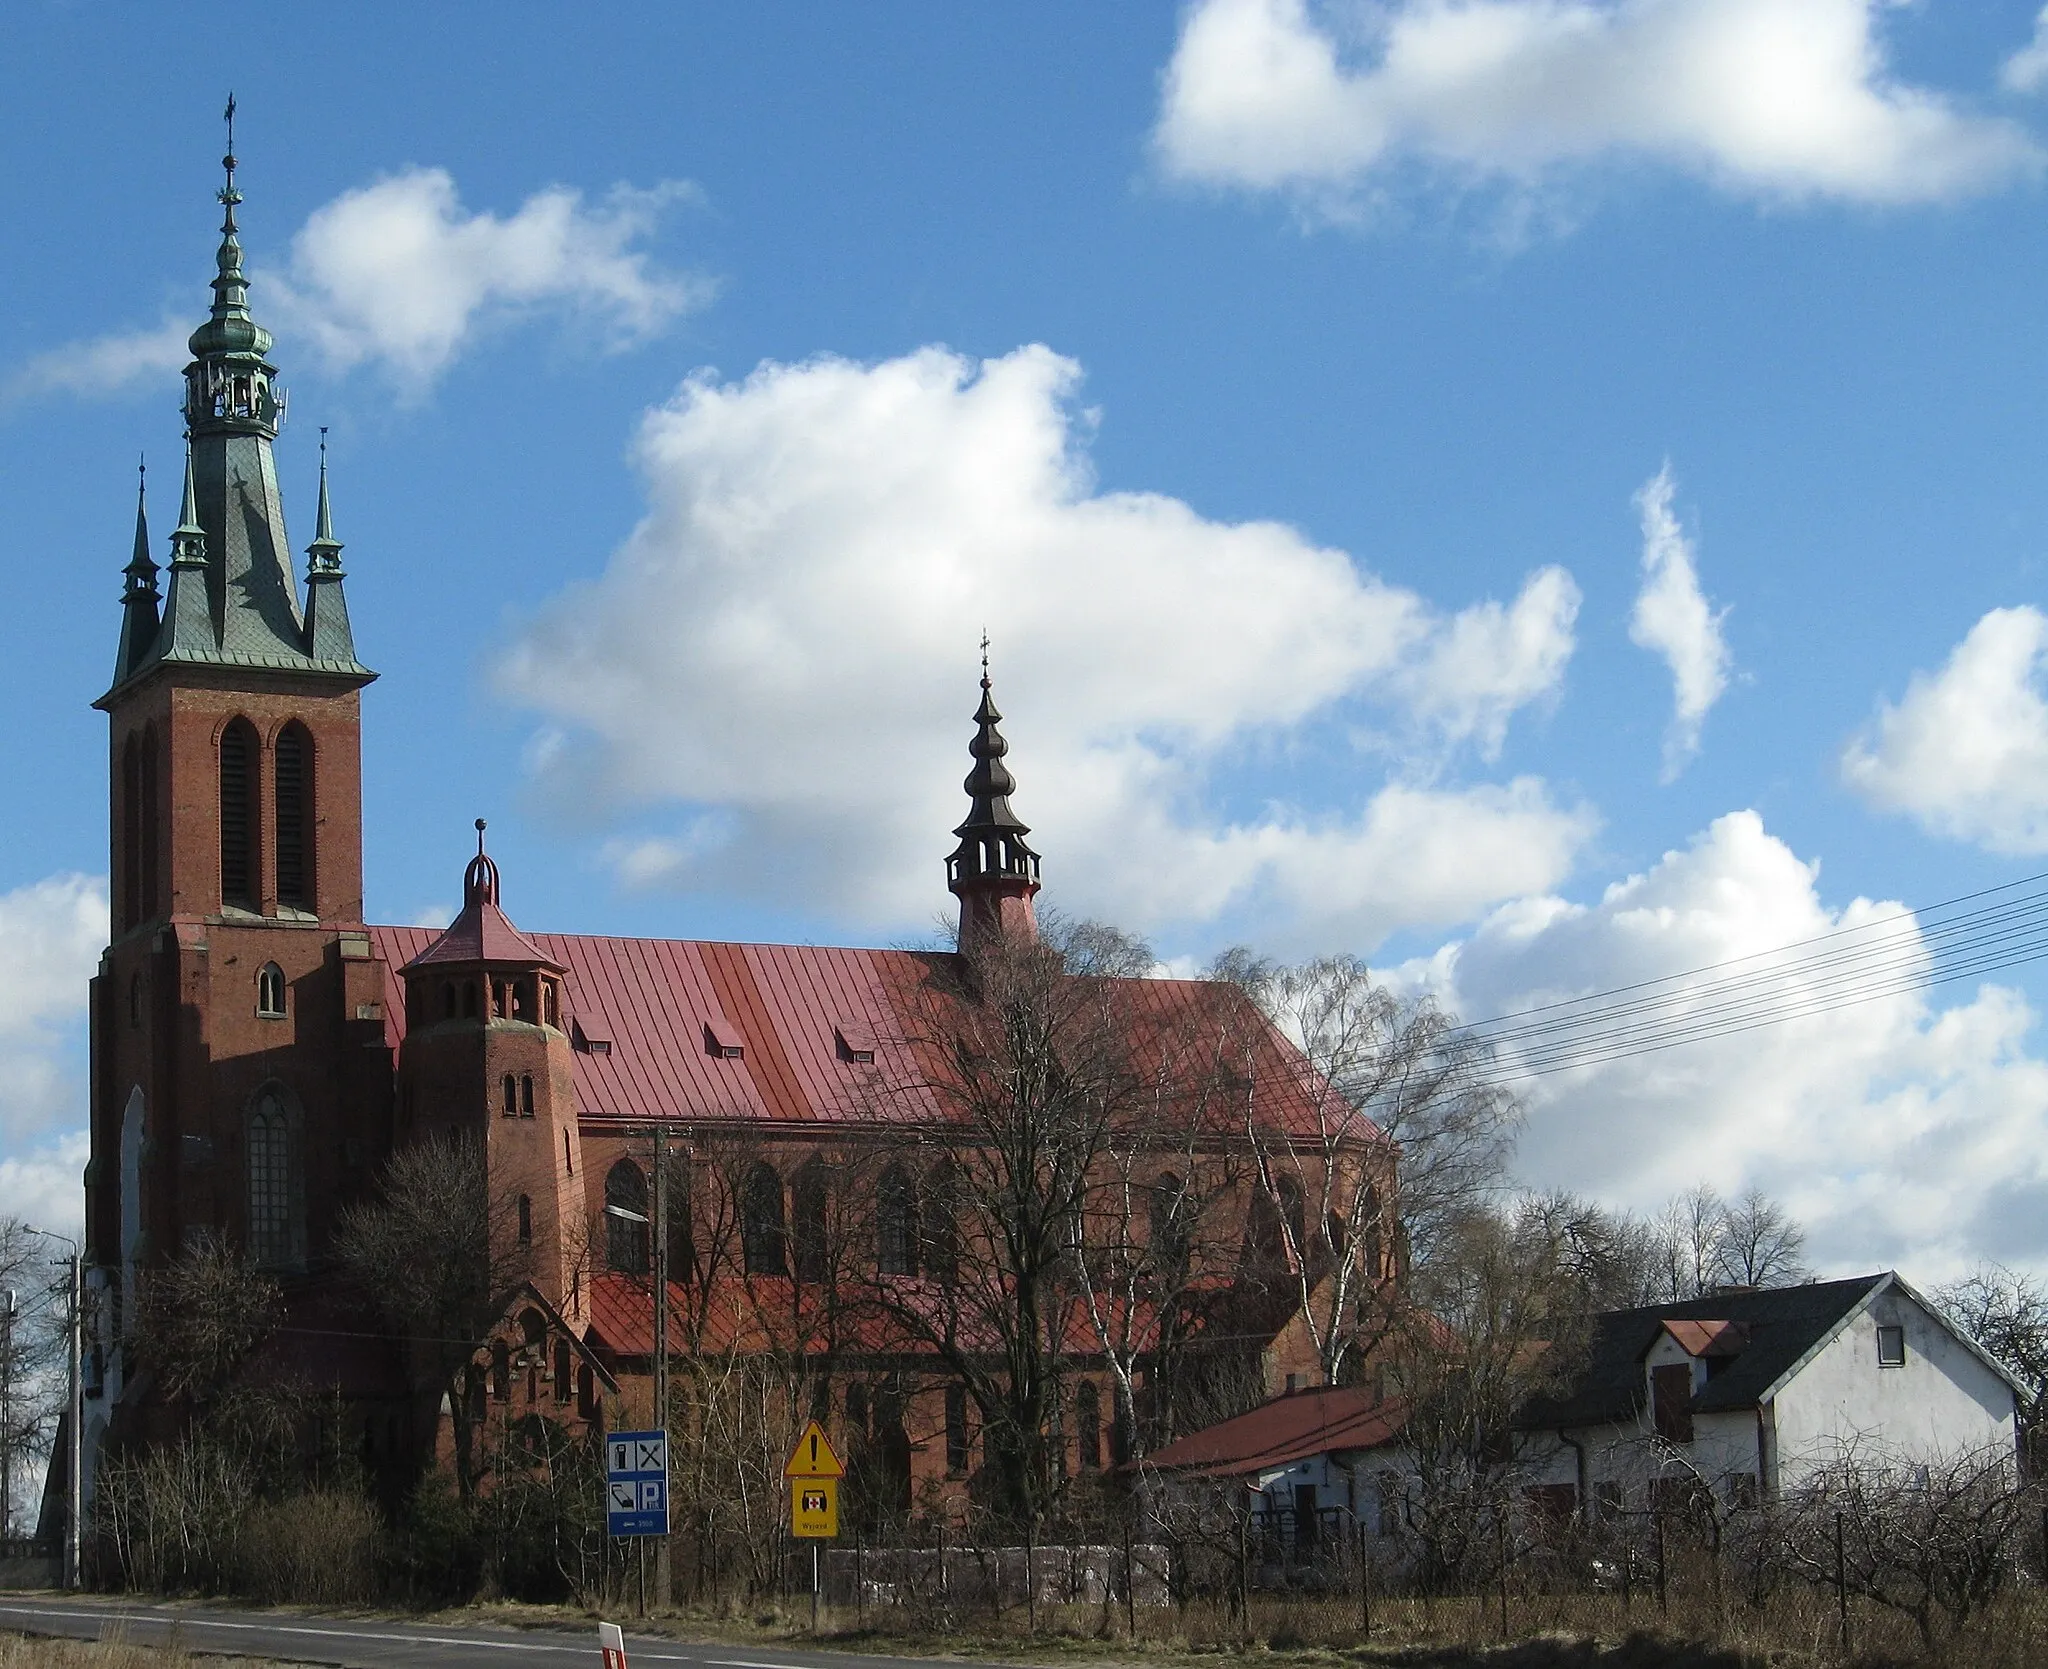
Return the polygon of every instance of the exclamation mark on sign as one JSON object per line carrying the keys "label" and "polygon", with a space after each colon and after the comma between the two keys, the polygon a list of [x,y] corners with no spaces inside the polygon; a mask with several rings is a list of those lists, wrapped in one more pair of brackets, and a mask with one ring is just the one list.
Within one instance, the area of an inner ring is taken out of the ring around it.
{"label": "exclamation mark on sign", "polygon": [[814,1467],[817,1463],[819,1438],[815,1430],[810,1437],[811,1461]]}

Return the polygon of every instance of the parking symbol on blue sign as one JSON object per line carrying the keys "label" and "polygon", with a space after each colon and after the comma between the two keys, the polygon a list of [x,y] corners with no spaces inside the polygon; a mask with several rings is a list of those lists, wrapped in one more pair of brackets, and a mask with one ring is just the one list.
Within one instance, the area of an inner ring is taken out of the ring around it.
{"label": "parking symbol on blue sign", "polygon": [[668,1534],[666,1458],[666,1433],[661,1431],[612,1433],[606,1438],[608,1534],[618,1537]]}

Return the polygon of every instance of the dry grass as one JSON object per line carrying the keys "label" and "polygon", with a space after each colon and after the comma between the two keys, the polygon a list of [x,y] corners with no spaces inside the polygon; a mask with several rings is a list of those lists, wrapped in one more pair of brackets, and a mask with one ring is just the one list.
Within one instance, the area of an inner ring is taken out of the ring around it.
{"label": "dry grass", "polygon": [[190,1653],[177,1644],[142,1644],[118,1638],[118,1631],[110,1631],[109,1637],[91,1642],[0,1634],[0,1669],[291,1669],[277,1660],[230,1658]]}

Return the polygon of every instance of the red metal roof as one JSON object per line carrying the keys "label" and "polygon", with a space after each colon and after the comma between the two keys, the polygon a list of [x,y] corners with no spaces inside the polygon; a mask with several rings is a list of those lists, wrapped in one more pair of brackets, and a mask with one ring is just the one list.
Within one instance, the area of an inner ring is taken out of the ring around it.
{"label": "red metal roof", "polygon": [[1370,1449],[1396,1440],[1406,1420],[1406,1405],[1398,1400],[1377,1401],[1365,1390],[1352,1387],[1325,1387],[1289,1394],[1180,1439],[1147,1457],[1145,1464],[1215,1476],[1256,1473],[1335,1451]]}
{"label": "red metal roof", "polygon": [[475,899],[465,906],[454,922],[413,959],[412,966],[448,963],[492,963],[555,967],[559,966],[514,926],[495,903],[487,899]]}
{"label": "red metal roof", "polygon": [[[565,969],[566,1020],[612,1048],[575,1054],[579,1115],[586,1120],[774,1123],[935,1120],[941,1110],[929,1087],[938,1063],[920,1057],[919,1033],[930,1029],[933,1004],[949,1001],[932,977],[950,958],[932,953],[533,933],[529,952]],[[1313,1122],[1314,1089],[1304,1062],[1237,988],[1213,981],[1126,979],[1115,991],[1129,1024],[1135,1066],[1149,1073],[1190,1040],[1204,1050],[1229,1037],[1236,1066],[1249,1076],[1259,1118],[1276,1127],[1306,1129]],[[443,936],[421,927],[370,927],[375,952],[387,963],[386,1037],[394,1049],[402,1041],[406,1012],[397,972]],[[706,1046],[707,1030],[730,1029],[744,1047],[738,1058],[715,1055]],[[871,1064],[850,1059],[853,1033],[875,1055]]]}

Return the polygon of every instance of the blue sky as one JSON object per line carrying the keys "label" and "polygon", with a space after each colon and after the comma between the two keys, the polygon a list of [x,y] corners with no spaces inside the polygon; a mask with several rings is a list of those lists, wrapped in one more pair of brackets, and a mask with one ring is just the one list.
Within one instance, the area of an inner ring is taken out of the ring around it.
{"label": "blue sky", "polygon": [[[174,520],[178,340],[204,313],[224,93],[238,94],[246,245],[293,407],[279,453],[298,542],[309,539],[317,426],[329,425],[336,513],[364,659],[369,913],[409,921],[451,908],[472,817],[489,816],[514,918],[545,929],[890,943],[933,931],[984,624],[1051,902],[1138,928],[1182,966],[1240,940],[1282,956],[1353,950],[1477,1016],[1695,966],[2031,874],[2048,848],[2048,706],[2043,706],[2048,73],[2033,4],[1776,0],[1439,3],[625,8],[482,7],[136,11],[30,1],[0,15],[8,256],[0,262],[0,494],[12,607],[0,623],[0,775],[15,785],[0,883],[15,1018],[0,1029],[0,1207],[68,1210],[79,1151],[82,982],[103,931],[105,687],[139,451],[151,457],[158,544]],[[1941,1276],[1979,1256],[2048,1264],[2040,991],[2026,971],[1531,1085],[1526,1172],[1642,1207],[1695,1180],[1774,1188],[1808,1219],[1823,1260]]]}

